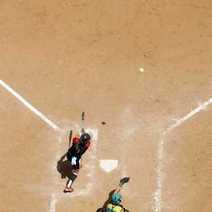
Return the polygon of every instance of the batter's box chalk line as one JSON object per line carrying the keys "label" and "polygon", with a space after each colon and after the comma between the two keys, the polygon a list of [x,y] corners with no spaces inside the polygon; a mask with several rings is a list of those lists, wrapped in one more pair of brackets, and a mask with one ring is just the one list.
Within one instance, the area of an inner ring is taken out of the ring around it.
{"label": "batter's box chalk line", "polygon": [[160,139],[158,144],[157,159],[158,165],[157,163],[156,174],[157,175],[156,182],[156,189],[154,193],[153,194],[153,198],[152,202],[153,202],[152,208],[154,212],[162,212],[162,210],[164,207],[162,196],[163,185],[164,175],[163,170],[164,166],[163,162],[164,158],[165,147],[165,140],[164,142],[165,137],[175,129],[179,127],[192,118],[197,114],[202,111],[206,110],[208,107],[208,106],[212,104],[212,98],[209,98],[208,100],[200,104],[197,105],[199,106],[195,108],[190,111],[190,112],[178,119],[176,119],[175,123],[169,126],[163,131],[161,139]]}
{"label": "batter's box chalk line", "polygon": [[[85,196],[91,194],[93,187],[94,189],[95,181],[94,183],[95,177],[96,161],[97,155],[96,157],[97,149],[98,131],[97,129],[89,128],[85,128],[85,132],[89,133],[91,135],[92,141],[92,147],[90,152],[87,153],[89,153],[88,158],[88,163],[86,163],[86,167],[88,171],[89,170],[87,174],[85,175],[88,177],[88,181],[84,189],[81,189],[70,194],[65,194],[61,192],[53,193],[51,195],[49,203],[49,212],[56,212],[56,205],[59,200],[64,199],[68,199],[81,196]],[[59,138],[59,142],[60,144],[62,139],[67,133],[67,131],[63,130],[61,130],[61,135]],[[79,133],[81,132],[81,128],[79,126],[75,126],[76,131]],[[69,129],[71,128],[67,128],[65,129]]]}

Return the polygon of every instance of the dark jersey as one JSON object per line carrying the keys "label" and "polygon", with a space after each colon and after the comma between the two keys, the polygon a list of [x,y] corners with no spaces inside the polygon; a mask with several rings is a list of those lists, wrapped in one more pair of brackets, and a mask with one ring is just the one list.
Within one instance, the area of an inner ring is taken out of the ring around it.
{"label": "dark jersey", "polygon": [[69,149],[67,154],[68,156],[68,158],[75,157],[77,157],[79,160],[81,157],[86,151],[89,147],[90,145],[90,141],[88,141],[84,143],[80,142],[80,141],[79,137],[74,137],[72,141],[72,145]]}

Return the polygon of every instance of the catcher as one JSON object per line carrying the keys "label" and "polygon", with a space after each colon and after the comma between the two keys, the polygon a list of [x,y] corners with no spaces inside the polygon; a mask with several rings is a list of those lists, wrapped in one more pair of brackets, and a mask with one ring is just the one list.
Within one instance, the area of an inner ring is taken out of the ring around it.
{"label": "catcher", "polygon": [[98,209],[97,212],[129,212],[129,210],[128,210],[121,204],[122,200],[121,190],[124,184],[128,183],[130,179],[129,177],[125,177],[121,179],[118,187],[112,191],[110,192],[108,200],[105,203],[103,207]]}
{"label": "catcher", "polygon": [[118,188],[114,191],[112,195],[109,203],[107,204],[105,212],[130,212],[127,209],[126,210],[122,204],[121,205],[122,199],[122,195],[120,193],[121,187]]}

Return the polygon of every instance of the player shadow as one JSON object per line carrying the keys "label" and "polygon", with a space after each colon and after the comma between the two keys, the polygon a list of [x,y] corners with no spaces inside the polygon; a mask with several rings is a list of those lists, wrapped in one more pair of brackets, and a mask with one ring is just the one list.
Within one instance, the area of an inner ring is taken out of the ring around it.
{"label": "player shadow", "polygon": [[113,190],[109,192],[107,200],[105,201],[102,207],[97,209],[96,212],[106,212],[106,208],[107,206],[111,201],[112,196],[115,191],[115,189],[113,189]]}
{"label": "player shadow", "polygon": [[57,163],[57,170],[60,174],[62,179],[67,177],[68,178],[72,180],[74,180],[76,177],[77,176],[73,174],[73,168],[70,162],[71,161],[68,161],[66,157],[67,153],[65,153],[60,159]]}

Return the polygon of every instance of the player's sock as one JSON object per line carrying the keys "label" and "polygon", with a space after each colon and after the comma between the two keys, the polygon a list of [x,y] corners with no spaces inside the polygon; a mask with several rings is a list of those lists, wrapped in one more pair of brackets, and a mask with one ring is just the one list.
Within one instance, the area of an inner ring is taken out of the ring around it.
{"label": "player's sock", "polygon": [[71,188],[71,186],[73,182],[70,178],[67,184],[67,187],[70,188]]}

